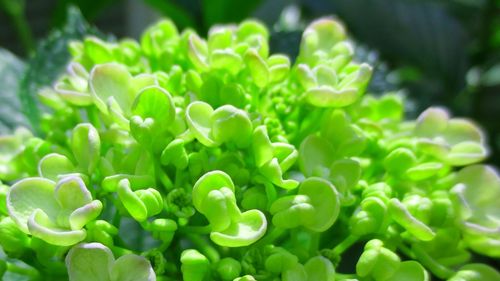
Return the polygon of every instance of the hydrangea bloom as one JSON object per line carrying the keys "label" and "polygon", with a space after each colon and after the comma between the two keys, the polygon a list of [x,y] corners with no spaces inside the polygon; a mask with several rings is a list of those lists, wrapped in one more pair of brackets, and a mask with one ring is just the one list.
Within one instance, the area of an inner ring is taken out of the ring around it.
{"label": "hydrangea bloom", "polygon": [[[44,138],[37,137],[22,129],[0,140],[0,276],[22,275],[31,280],[134,280],[239,281],[262,280],[327,280],[426,281],[431,279],[496,281],[500,275],[495,269],[474,259],[477,255],[500,258],[500,178],[494,168],[480,164],[488,155],[484,133],[470,120],[454,118],[443,108],[429,108],[415,120],[404,120],[404,96],[391,92],[378,98],[366,92],[373,67],[354,60],[355,49],[340,22],[326,18],[311,23],[303,33],[298,57],[294,60],[282,54],[271,54],[268,29],[252,19],[236,25],[213,26],[205,40],[190,29],[181,32],[167,19],[147,28],[139,42],[128,39],[110,43],[94,37],[70,44],[71,62],[52,88],[41,90],[40,100],[52,110],[43,117]],[[355,256],[350,272],[346,272],[340,260]]]}

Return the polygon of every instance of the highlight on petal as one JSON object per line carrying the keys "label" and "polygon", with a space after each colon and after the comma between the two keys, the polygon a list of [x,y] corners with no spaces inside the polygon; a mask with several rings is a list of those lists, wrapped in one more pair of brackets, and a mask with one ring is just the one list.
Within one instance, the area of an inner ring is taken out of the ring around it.
{"label": "highlight on petal", "polygon": [[210,235],[211,240],[217,244],[224,247],[241,247],[251,245],[262,237],[263,237],[266,232],[267,226],[267,222],[264,214],[258,210],[249,210],[249,211],[242,213],[240,219],[233,222],[226,230],[219,232],[212,232]]}
{"label": "highlight on petal", "polygon": [[101,212],[103,207],[102,203],[98,200],[95,200],[81,207],[76,209],[70,214],[69,219],[70,229],[75,230],[82,229],[85,225],[95,219],[99,216]]}

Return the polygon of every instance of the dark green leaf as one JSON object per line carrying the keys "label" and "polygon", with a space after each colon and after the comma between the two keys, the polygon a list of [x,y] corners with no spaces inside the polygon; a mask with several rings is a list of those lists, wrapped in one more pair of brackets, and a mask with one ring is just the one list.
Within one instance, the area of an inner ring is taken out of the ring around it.
{"label": "dark green leaf", "polygon": [[21,79],[26,65],[17,57],[6,50],[0,48],[0,133],[4,133],[20,125],[26,125],[26,120],[22,112],[21,105],[18,98],[19,82]]}
{"label": "dark green leaf", "polygon": [[75,7],[68,8],[68,20],[65,26],[60,30],[56,30],[49,34],[48,38],[40,42],[34,55],[27,62],[27,69],[21,83],[19,93],[23,111],[29,120],[35,132],[40,133],[39,130],[41,109],[37,100],[37,94],[39,90],[46,86],[50,86],[57,77],[62,73],[70,58],[68,47],[68,43],[73,40],[80,40],[87,35],[101,35],[95,28],[91,27],[86,23],[81,14]]}

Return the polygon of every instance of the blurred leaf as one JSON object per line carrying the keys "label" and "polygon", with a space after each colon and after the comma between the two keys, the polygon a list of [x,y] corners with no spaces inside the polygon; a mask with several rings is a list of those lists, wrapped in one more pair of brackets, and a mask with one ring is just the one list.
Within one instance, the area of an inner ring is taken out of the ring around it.
{"label": "blurred leaf", "polygon": [[64,70],[70,58],[68,50],[68,43],[73,40],[80,40],[86,35],[92,34],[99,36],[100,34],[95,28],[91,27],[86,23],[78,9],[74,7],[69,7],[68,12],[67,22],[63,29],[53,31],[45,40],[41,41],[36,49],[35,54],[27,61],[27,69],[21,83],[19,93],[23,111],[29,120],[36,133],[39,133],[40,114],[41,110],[37,100],[37,94],[40,89],[46,86],[50,86],[54,81]]}
{"label": "blurred leaf", "polygon": [[280,53],[288,55],[293,62],[296,58],[298,56],[299,52],[300,41],[302,36],[302,31],[278,31],[276,32],[272,32],[270,36],[270,49],[271,53]]}
{"label": "blurred leaf", "polygon": [[481,80],[481,84],[485,86],[492,87],[490,86],[500,85],[500,64],[496,64],[490,68],[482,75]]}
{"label": "blurred leaf", "polygon": [[177,1],[153,0],[145,0],[145,3],[149,5],[153,8],[160,12],[163,16],[168,17],[176,23],[177,27],[181,29],[186,27],[190,27],[197,28],[197,24],[195,18],[194,11],[190,9],[188,10],[174,2]]}
{"label": "blurred leaf", "polygon": [[11,23],[15,30],[19,39],[22,43],[23,47],[27,53],[33,50],[33,37],[25,15],[26,1],[24,0],[0,0],[0,11],[4,11],[7,16],[10,17]]}
{"label": "blurred leaf", "polygon": [[26,65],[18,58],[7,50],[0,48],[0,134],[6,133],[10,130],[20,125],[26,125],[26,120],[23,114],[18,96],[19,83],[22,77]]}
{"label": "blurred leaf", "polygon": [[68,8],[73,5],[79,8],[80,12],[86,19],[91,20],[95,19],[101,12],[111,4],[114,2],[122,1],[120,0],[102,0],[98,1],[78,0],[58,0],[52,14],[52,23],[54,27],[59,27],[63,26],[68,19]]}
{"label": "blurred leaf", "polygon": [[255,0],[251,1],[245,0],[202,0],[204,20],[204,24],[206,27],[210,27],[215,24],[226,23],[237,23],[243,20],[249,16],[257,7],[262,0]]}
{"label": "blurred leaf", "polygon": [[0,276],[1,280],[12,281],[34,281],[39,280],[38,275],[35,269],[32,268],[25,263],[19,260],[8,258],[7,257],[2,248],[0,246],[0,260],[2,260],[12,264],[16,267],[22,269],[23,271],[26,270],[27,275],[23,275],[16,272],[10,271],[12,270],[7,270],[3,276]]}
{"label": "blurred leaf", "polygon": [[452,86],[456,89],[461,89],[464,85],[464,74],[467,69],[466,52],[467,39],[460,23],[446,11],[442,5],[426,1],[415,1],[403,0],[397,1],[383,0],[348,1],[342,0],[336,2],[339,14],[346,22],[353,34],[360,40],[377,48],[384,57],[389,58],[393,61],[397,61],[414,64],[423,70],[427,75],[442,79],[448,86]]}
{"label": "blurred leaf", "polygon": [[143,0],[149,5],[159,11],[163,15],[172,19],[179,29],[189,27],[194,28],[199,34],[205,34],[214,24],[233,23],[238,23],[252,15],[262,1],[263,0],[246,1],[248,0]]}

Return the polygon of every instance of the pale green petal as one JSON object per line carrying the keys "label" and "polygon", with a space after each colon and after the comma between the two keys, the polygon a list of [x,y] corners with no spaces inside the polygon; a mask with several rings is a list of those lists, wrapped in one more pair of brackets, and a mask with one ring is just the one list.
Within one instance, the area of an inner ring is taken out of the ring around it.
{"label": "pale green petal", "polygon": [[222,232],[212,232],[210,235],[211,240],[220,246],[229,247],[241,247],[250,245],[260,239],[265,234],[267,227],[267,223],[265,215],[260,210],[251,210],[241,214],[241,218],[239,221],[233,222],[229,228]]}
{"label": "pale green petal", "polygon": [[150,263],[143,257],[136,255],[132,254],[128,254],[120,257],[115,262],[111,270],[111,276],[110,281],[156,281],[156,276],[152,268]]}
{"label": "pale green petal", "polygon": [[11,187],[7,195],[7,206],[9,214],[11,217],[24,232],[29,233],[27,224],[30,217],[36,209],[41,209],[51,218],[55,219],[57,217],[59,210],[59,206],[54,197],[55,183],[50,180],[42,178],[27,178],[18,182]]}
{"label": "pale green petal", "polygon": [[76,169],[74,165],[66,156],[59,154],[55,153],[51,153],[43,157],[40,161],[38,165],[38,171],[40,176],[54,181],[58,180],[60,176],[76,172]]}
{"label": "pale green petal", "polygon": [[40,209],[36,209],[30,217],[27,223],[29,231],[34,237],[37,237],[51,244],[59,246],[70,246],[78,243],[85,239],[86,235],[86,230],[72,230],[62,229],[55,225],[53,221]]}
{"label": "pale green petal", "polygon": [[83,206],[91,202],[92,201],[92,197],[85,184],[81,178],[76,176],[69,176],[60,180],[57,184],[55,190],[55,197],[59,204],[63,209],[70,210],[74,210]]}
{"label": "pale green petal", "polygon": [[105,246],[99,243],[90,243],[88,244],[80,244],[73,247],[71,249],[66,257],[65,261],[69,276],[69,281],[111,281],[110,276],[111,267],[114,261],[112,252]]}

